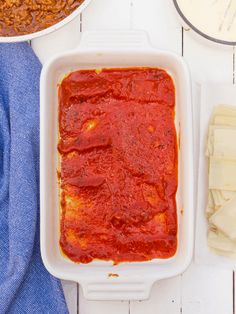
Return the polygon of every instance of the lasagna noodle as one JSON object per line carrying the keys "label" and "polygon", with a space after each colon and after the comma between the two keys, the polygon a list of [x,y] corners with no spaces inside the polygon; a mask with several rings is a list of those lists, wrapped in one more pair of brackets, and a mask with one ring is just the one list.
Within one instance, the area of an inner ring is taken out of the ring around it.
{"label": "lasagna noodle", "polygon": [[209,183],[208,202],[206,212],[209,224],[208,245],[215,254],[231,257],[236,257],[236,178],[236,147],[234,143],[236,136],[236,108],[222,105],[215,108],[210,122],[207,144],[206,154],[209,158]]}
{"label": "lasagna noodle", "polygon": [[209,188],[212,189],[227,190],[232,191],[236,191],[236,160],[222,159],[215,157],[210,157],[209,179]]}

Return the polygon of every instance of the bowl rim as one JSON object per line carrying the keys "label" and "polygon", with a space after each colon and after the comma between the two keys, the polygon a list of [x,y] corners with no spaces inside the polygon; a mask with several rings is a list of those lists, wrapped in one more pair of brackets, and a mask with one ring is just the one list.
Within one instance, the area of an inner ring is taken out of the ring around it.
{"label": "bowl rim", "polygon": [[82,4],[70,14],[66,17],[57,23],[49,27],[36,32],[22,35],[14,36],[0,36],[0,43],[8,43],[19,42],[28,41],[42,36],[47,35],[59,29],[65,25],[69,23],[76,17],[89,5],[92,0],[84,0]]}
{"label": "bowl rim", "polygon": [[180,8],[178,2],[178,0],[173,0],[174,5],[178,13],[184,22],[192,29],[198,34],[207,39],[213,42],[220,44],[222,44],[230,46],[234,46],[236,45],[236,41],[228,41],[212,37],[212,36],[206,34],[201,31],[195,26],[191,23],[183,13]]}

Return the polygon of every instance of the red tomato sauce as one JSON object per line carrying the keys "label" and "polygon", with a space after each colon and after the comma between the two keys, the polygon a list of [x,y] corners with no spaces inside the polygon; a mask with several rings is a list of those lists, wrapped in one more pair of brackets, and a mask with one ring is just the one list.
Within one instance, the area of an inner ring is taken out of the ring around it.
{"label": "red tomato sauce", "polygon": [[63,254],[75,262],[88,263],[95,259],[111,260],[115,263],[130,261],[144,261],[156,258],[170,258],[175,254],[177,246],[177,228],[176,195],[178,180],[178,161],[176,131],[174,122],[175,114],[175,88],[171,77],[163,70],[155,68],[132,68],[128,69],[106,69],[101,71],[87,70],[73,72],[64,79],[59,88],[59,125],[60,137],[58,148],[61,158],[60,182],[61,194],[61,205],[60,244]]}

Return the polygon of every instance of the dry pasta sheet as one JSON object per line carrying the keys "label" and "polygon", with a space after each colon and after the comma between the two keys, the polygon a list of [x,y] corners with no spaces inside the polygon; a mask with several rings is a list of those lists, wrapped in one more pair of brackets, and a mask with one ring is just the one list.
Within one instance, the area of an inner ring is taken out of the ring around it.
{"label": "dry pasta sheet", "polygon": [[236,232],[235,223],[231,218],[236,216],[236,88],[232,85],[217,85],[208,83],[201,86],[200,93],[200,110],[199,133],[199,150],[197,200],[196,225],[195,250],[194,258],[196,263],[216,267],[232,269],[236,269]]}

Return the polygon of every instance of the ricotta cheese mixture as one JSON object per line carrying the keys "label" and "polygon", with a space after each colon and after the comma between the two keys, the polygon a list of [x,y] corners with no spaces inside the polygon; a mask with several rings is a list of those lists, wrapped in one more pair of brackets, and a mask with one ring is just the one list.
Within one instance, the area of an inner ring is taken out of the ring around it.
{"label": "ricotta cheese mixture", "polygon": [[236,41],[236,0],[176,0],[180,10],[186,19],[199,31],[206,35],[219,40],[231,42],[232,41]]}

